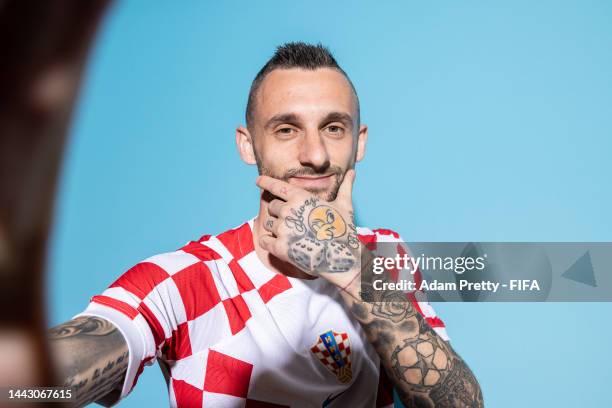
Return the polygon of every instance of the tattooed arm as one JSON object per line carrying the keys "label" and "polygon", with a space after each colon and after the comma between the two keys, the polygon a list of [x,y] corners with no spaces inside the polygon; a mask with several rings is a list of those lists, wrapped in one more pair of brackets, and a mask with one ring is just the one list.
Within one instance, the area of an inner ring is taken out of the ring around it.
{"label": "tattooed arm", "polygon": [[128,346],[123,336],[114,325],[106,320],[92,316],[82,316],[50,329],[50,344],[57,368],[63,385],[72,387],[76,396],[76,406],[83,406],[95,401],[106,406],[115,403],[120,395],[122,386],[128,363]]}
{"label": "tattooed arm", "polygon": [[[368,339],[377,352],[386,371],[403,403],[408,407],[442,407],[447,408],[466,407],[475,408],[484,406],[482,394],[478,382],[469,368],[452,347],[435,332],[416,309],[403,292],[395,291],[375,291],[368,283],[362,283],[361,289],[368,288],[365,292],[361,292],[356,281],[343,291],[343,297],[348,304],[352,313],[362,325]],[[364,297],[368,302],[363,301]]]}
{"label": "tattooed arm", "polygon": [[260,245],[274,255],[291,263],[310,275],[321,276],[341,289],[342,296],[352,312],[363,328],[367,337],[379,355],[380,359],[403,403],[410,408],[457,408],[465,407],[478,408],[483,406],[482,394],[478,383],[472,372],[448,343],[438,336],[402,292],[394,291],[376,291],[367,283],[371,281],[368,271],[372,256],[359,242],[353,219],[351,191],[354,172],[349,171],[341,185],[335,200],[328,202],[282,181],[265,176],[258,178],[257,185],[280,198],[269,202],[269,218],[264,221],[264,228],[272,235],[260,237]]}

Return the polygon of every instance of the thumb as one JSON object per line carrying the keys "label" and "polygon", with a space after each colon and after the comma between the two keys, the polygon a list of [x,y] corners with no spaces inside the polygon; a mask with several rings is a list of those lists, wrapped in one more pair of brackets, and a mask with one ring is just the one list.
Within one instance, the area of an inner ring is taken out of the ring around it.
{"label": "thumb", "polygon": [[343,181],[339,188],[337,196],[336,201],[341,200],[345,200],[352,201],[352,191],[353,185],[355,178],[355,169],[349,169],[345,174]]}

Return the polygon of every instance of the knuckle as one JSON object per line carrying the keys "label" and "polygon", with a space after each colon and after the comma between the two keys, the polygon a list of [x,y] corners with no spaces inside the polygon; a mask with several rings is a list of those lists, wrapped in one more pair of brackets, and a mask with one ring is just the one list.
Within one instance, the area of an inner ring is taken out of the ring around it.
{"label": "knuckle", "polygon": [[282,209],[283,205],[281,201],[279,200],[275,200],[272,204],[273,211],[279,214]]}
{"label": "knuckle", "polygon": [[279,208],[278,212],[279,216],[284,219],[291,215],[291,212],[289,207],[285,205],[283,205]]}
{"label": "knuckle", "polygon": [[277,254],[279,254],[283,253],[282,243],[280,241],[276,241],[273,245],[274,251]]}
{"label": "knuckle", "polygon": [[273,204],[274,203],[270,203],[268,206],[268,212],[269,216],[272,216],[275,212],[275,208]]}

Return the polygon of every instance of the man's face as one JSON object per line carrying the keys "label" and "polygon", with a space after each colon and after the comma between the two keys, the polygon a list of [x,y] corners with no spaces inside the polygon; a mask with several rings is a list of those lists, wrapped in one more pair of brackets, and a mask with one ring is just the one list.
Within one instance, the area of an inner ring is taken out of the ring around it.
{"label": "man's face", "polygon": [[[324,68],[315,70],[291,69],[276,69],[266,76],[257,92],[252,124],[250,130],[255,155],[260,174],[269,175],[305,189],[328,201],[335,199],[339,187],[347,170],[353,167],[356,160],[361,160],[368,131],[365,126],[359,129],[356,99],[351,87],[344,75],[333,69]],[[364,142],[358,143],[362,137]]]}

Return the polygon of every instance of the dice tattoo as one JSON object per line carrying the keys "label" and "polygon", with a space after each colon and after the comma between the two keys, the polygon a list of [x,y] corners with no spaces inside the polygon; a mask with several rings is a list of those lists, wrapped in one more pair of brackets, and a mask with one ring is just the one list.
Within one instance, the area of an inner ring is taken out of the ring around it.
{"label": "dice tattoo", "polygon": [[290,258],[301,268],[306,271],[312,272],[318,270],[321,272],[345,272],[351,269],[355,264],[356,258],[346,245],[331,241],[319,241],[314,238],[308,236],[304,236],[290,245],[289,254]]}
{"label": "dice tattoo", "polygon": [[330,272],[345,272],[351,269],[355,263],[355,257],[346,245],[332,241],[327,244],[325,255],[327,264]]}
{"label": "dice tattoo", "polygon": [[298,265],[300,267],[308,271],[314,271],[320,265],[324,258],[325,245],[312,238],[306,236],[293,243],[290,247],[290,256]]}

